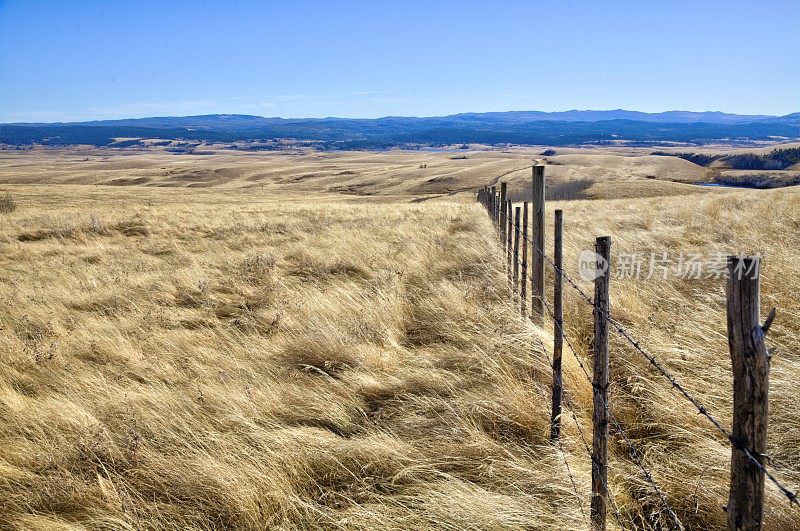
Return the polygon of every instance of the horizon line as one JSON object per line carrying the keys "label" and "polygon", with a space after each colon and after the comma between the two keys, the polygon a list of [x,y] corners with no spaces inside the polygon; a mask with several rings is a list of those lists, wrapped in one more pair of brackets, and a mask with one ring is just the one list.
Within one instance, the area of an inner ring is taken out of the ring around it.
{"label": "horizon line", "polygon": [[720,114],[729,116],[779,118],[799,113],[800,111],[795,111],[784,114],[743,114],[718,110],[707,110],[699,111],[675,109],[652,112],[621,108],[607,109],[581,109],[574,108],[566,110],[546,111],[536,109],[495,111],[465,111],[449,114],[423,115],[398,115],[390,114],[370,118],[364,117],[334,116],[336,115],[322,116],[288,117],[259,115],[255,114],[215,112],[215,113],[175,115],[158,115],[132,116],[113,118],[95,118],[65,121],[6,121],[0,120],[0,125],[17,125],[34,124],[38,125],[61,124],[70,124],[127,120],[139,120],[159,118],[191,118],[209,116],[234,116],[289,120],[323,120],[330,119],[353,120],[377,120],[389,118],[407,118],[411,119],[440,118],[469,114],[535,113],[552,114],[561,114],[573,112],[629,112],[652,115],[672,113],[707,114]]}

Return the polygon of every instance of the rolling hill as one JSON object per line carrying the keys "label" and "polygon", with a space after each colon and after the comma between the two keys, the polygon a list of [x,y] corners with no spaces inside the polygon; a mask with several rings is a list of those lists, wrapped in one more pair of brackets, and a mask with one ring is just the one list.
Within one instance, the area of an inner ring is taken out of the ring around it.
{"label": "rolling hill", "polygon": [[174,139],[214,142],[259,141],[279,138],[310,141],[325,149],[370,149],[412,145],[438,145],[464,143],[537,145],[568,145],[606,143],[621,140],[645,144],[676,142],[699,144],[723,141],[751,141],[800,138],[800,112],[784,116],[738,115],[715,112],[696,112],[673,111],[653,114],[621,110],[608,111],[572,111],[549,113],[534,111],[487,113],[469,113],[440,117],[386,117],[374,119],[320,118],[289,119],[223,114],[182,117],[163,117],[64,123],[15,123],[0,125],[0,143],[21,146],[34,144],[49,145],[67,145],[76,144],[109,145],[117,138],[141,138]]}

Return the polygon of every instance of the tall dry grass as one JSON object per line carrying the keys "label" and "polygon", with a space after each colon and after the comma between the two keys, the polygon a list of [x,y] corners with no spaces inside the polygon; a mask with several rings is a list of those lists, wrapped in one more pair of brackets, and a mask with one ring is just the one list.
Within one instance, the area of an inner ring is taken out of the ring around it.
{"label": "tall dry grass", "polygon": [[[0,419],[0,526],[18,529],[89,528],[141,529],[386,528],[580,528],[584,524],[560,454],[547,443],[547,362],[532,326],[519,320],[504,294],[504,279],[488,223],[474,205],[399,204],[379,206],[254,201],[250,196],[168,194],[132,207],[129,196],[76,188],[54,201],[44,188],[28,190],[25,211],[13,214],[0,230]],[[579,471],[577,482],[586,491],[586,472]]]}
{"label": "tall dry grass", "polygon": [[[551,208],[564,208],[565,257],[568,273],[577,278],[578,255],[582,249],[593,249],[595,236],[612,235],[612,259],[635,254],[645,257],[642,272],[648,271],[651,253],[677,262],[681,255],[699,254],[705,263],[730,254],[760,254],[762,258],[762,319],[772,307],[778,307],[778,320],[769,333],[768,345],[777,347],[771,365],[768,451],[774,471],[791,489],[800,486],[800,387],[796,384],[800,375],[800,274],[800,193],[796,188],[765,192],[740,190],[672,198],[573,202],[548,204],[548,221],[552,216]],[[725,529],[731,447],[723,436],[660,376],[646,359],[617,334],[612,333],[610,402],[614,411],[637,446],[684,524],[691,529]],[[680,279],[672,272],[664,279],[659,271],[651,279],[612,279],[612,312],[725,426],[731,427],[732,381],[726,331],[725,279]],[[617,500],[640,527],[657,520],[667,528],[666,516],[657,497],[628,457],[628,449],[617,435],[612,451],[613,488],[617,488]],[[567,330],[577,342],[576,348],[587,359],[592,331],[592,312],[573,289],[565,288]],[[800,513],[768,481],[764,529],[798,529]],[[590,408],[589,387],[574,366],[567,387],[581,393],[579,403]],[[591,294],[591,283],[583,283],[584,290]]]}
{"label": "tall dry grass", "polygon": [[[455,202],[355,204],[219,192],[65,187],[55,196],[47,186],[14,189],[26,207],[3,217],[0,236],[0,527],[19,529],[251,529],[276,528],[497,529],[587,529],[590,464],[574,425],[565,419],[564,455],[548,442],[550,333],[521,320],[507,295],[503,263],[488,220],[477,204]],[[785,191],[708,193],[674,198],[553,203],[566,209],[565,247],[572,274],[579,250],[590,247],[596,235],[611,234],[614,251],[761,251],[764,255],[763,305],[780,307],[769,342],[779,347],[772,364],[769,448],[780,476],[794,486],[800,483],[798,390],[800,321],[798,266],[800,193]],[[637,354],[613,341],[611,405],[688,529],[724,528],[729,451],[726,443]],[[716,414],[729,425],[731,382],[725,332],[723,283],[716,280],[613,281],[612,310]],[[610,484],[627,527],[660,528],[666,515],[616,438],[611,446]],[[566,388],[584,428],[590,433],[591,393],[572,355],[565,353]],[[590,313],[568,288],[566,326],[581,359],[586,359],[591,331]],[[767,485],[767,529],[794,529],[799,515]],[[575,495],[563,461],[569,462],[580,496]]]}
{"label": "tall dry grass", "polygon": [[8,191],[4,193],[0,193],[0,214],[8,214],[15,211],[17,207],[16,202]]}

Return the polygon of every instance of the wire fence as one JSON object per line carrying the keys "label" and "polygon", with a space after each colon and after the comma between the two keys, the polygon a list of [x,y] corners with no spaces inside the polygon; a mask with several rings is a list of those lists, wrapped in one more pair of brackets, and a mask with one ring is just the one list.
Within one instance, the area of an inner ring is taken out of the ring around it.
{"label": "wire fence", "polygon": [[[502,245],[508,254],[509,287],[517,286],[512,277],[512,259],[514,272],[519,271],[519,242],[512,247],[512,229],[516,238],[522,237],[531,249],[531,254],[536,253],[553,269],[553,273],[561,278],[578,294],[578,298],[589,306],[635,351],[646,359],[651,367],[677,391],[677,395],[685,399],[723,435],[732,448],[741,451],[752,465],[762,472],[789,501],[790,505],[800,505],[798,495],[777,478],[760,459],[766,456],[755,451],[733,435],[676,377],[672,372],[621,323],[612,317],[610,311],[601,309],[595,302],[563,268],[557,265],[527,232],[527,223],[521,227],[518,222],[519,214],[514,218],[510,215],[512,211],[511,204],[498,206],[496,202],[486,201],[488,188],[483,191],[484,202],[492,219],[497,223]],[[666,495],[656,482],[652,473],[645,464],[643,456],[633,443],[621,424],[613,413],[607,400],[603,399],[602,404],[617,433],[627,448],[632,459],[662,504],[674,529],[684,530],[683,526],[668,500]],[[545,297],[540,298],[548,316],[566,342],[588,383],[594,387],[595,383],[569,337],[564,330],[563,323],[558,322]],[[575,424],[585,449],[594,464],[594,457],[574,409],[574,404],[567,398],[565,404]],[[613,509],[616,521],[623,529],[622,517],[609,490],[605,484],[606,496]],[[565,456],[564,459],[571,481],[577,495],[577,487]],[[765,334],[774,316],[774,309],[763,326]],[[533,286],[534,278],[526,275],[521,278],[524,286],[529,280]],[[563,446],[559,437],[559,447],[563,454]],[[527,222],[527,203],[525,203],[525,219]],[[527,263],[520,269],[527,271]],[[543,200],[540,208],[544,211]],[[527,245],[522,247],[525,254]]]}
{"label": "wire fence", "polygon": [[[645,479],[659,497],[673,524],[675,529],[684,530],[683,526],[666,498],[662,490],[654,480],[651,472],[645,465],[642,457],[611,410],[607,400],[603,400],[603,406],[614,426],[616,431],[622,438],[627,447],[630,454],[635,463],[642,473]],[[573,355],[579,365],[586,380],[590,386],[594,385],[592,378],[576,351],[570,338],[564,330],[562,325],[559,330]],[[543,301],[544,305],[551,320],[558,326],[558,324],[554,318],[552,309],[545,299]],[[609,495],[607,497],[612,504],[614,503],[613,496]],[[619,524],[622,528],[621,518],[617,518]],[[605,491],[609,494],[610,490],[606,487]],[[571,407],[570,408],[574,419],[574,413]]]}

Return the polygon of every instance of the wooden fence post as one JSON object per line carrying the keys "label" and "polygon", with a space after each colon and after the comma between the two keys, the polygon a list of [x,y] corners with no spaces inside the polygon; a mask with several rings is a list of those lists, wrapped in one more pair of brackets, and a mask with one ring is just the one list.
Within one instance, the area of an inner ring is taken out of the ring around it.
{"label": "wooden fence post", "polygon": [[733,374],[733,416],[730,490],[727,511],[729,530],[760,530],[762,526],[764,488],[764,472],[748,458],[744,450],[748,449],[756,460],[763,464],[763,455],[766,451],[768,419],[768,398],[770,355],[765,344],[765,337],[775,315],[774,308],[762,327],[760,323],[759,277],[760,257],[746,257],[728,256],[727,304],[727,327]]}
{"label": "wooden fence post", "polygon": [[490,194],[491,194],[490,199],[491,208],[490,211],[490,216],[495,224],[496,226],[496,196],[497,192],[496,190],[496,186],[492,186]]}
{"label": "wooden fence post", "polygon": [[527,201],[523,203],[522,237],[521,276],[520,304],[521,316],[525,319],[527,312],[527,295],[528,273],[528,203]]}
{"label": "wooden fence post", "polygon": [[506,236],[507,226],[506,228],[507,220],[506,212],[507,190],[507,183],[502,182],[500,188],[500,215],[499,219],[500,227],[500,236],[501,242],[504,252],[506,249]]}
{"label": "wooden fence post", "polygon": [[520,233],[520,229],[521,207],[517,206],[514,210],[514,230],[513,253],[513,291],[516,297],[519,293],[519,268],[520,264],[519,259]]}
{"label": "wooden fence post", "polygon": [[563,334],[563,322],[562,279],[561,270],[563,265],[562,224],[562,210],[556,210],[554,217],[554,265],[555,263],[553,302],[554,333],[553,352],[553,377],[552,400],[551,429],[551,440],[557,440],[560,435],[560,425],[561,405],[563,393],[562,366]]}
{"label": "wooden fence post", "polygon": [[500,233],[500,212],[501,208],[500,201],[500,195],[497,191],[495,198],[495,210],[494,217],[496,226],[498,233],[498,237]]}
{"label": "wooden fence post", "polygon": [[607,442],[609,430],[607,416],[607,390],[609,382],[609,346],[608,329],[610,265],[610,236],[596,238],[596,255],[594,306],[594,344],[593,375],[593,433],[591,521],[593,530],[606,530],[607,497]]}
{"label": "wooden fence post", "polygon": [[543,324],[544,312],[544,229],[545,193],[544,166],[532,166],[532,183],[533,187],[532,204],[532,236],[533,247],[532,251],[531,310],[532,316],[539,324]]}
{"label": "wooden fence post", "polygon": [[513,273],[512,269],[513,241],[513,227],[512,204],[512,200],[506,200],[506,239],[505,246],[507,262],[507,271],[509,290],[513,290]]}

